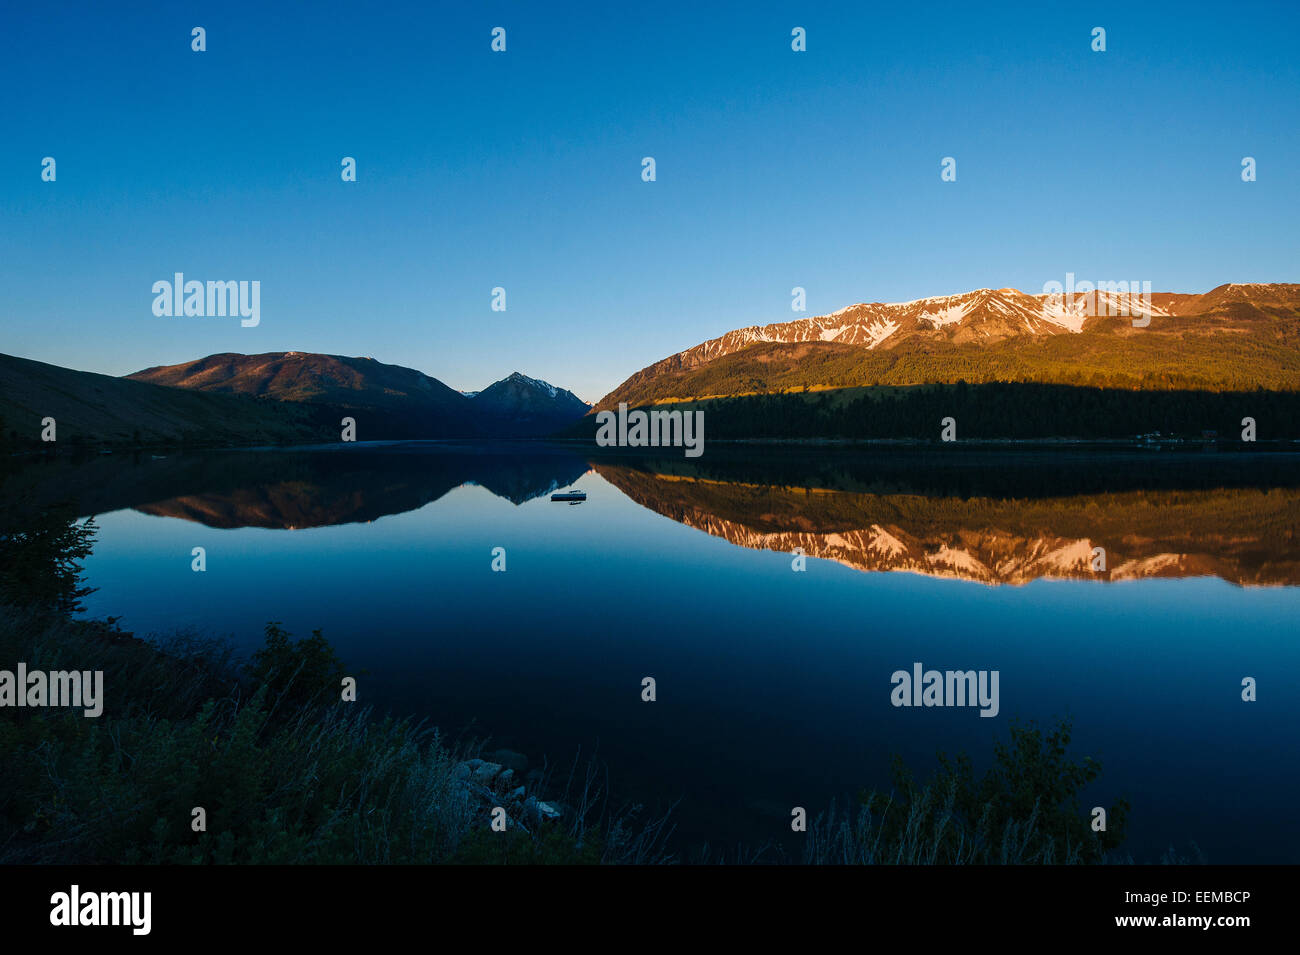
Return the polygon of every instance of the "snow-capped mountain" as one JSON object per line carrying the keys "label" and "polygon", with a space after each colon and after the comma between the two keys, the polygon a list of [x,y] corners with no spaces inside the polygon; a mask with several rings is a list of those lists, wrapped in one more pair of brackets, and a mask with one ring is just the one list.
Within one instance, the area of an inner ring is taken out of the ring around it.
{"label": "snow-capped mountain", "polygon": [[497,421],[502,427],[531,433],[543,433],[566,426],[583,417],[591,407],[571,392],[543,381],[515,372],[506,378],[494,383],[470,398],[477,415],[487,422]]}
{"label": "snow-capped mountain", "polygon": [[960,294],[925,298],[903,303],[856,304],[827,315],[735,330],[666,359],[668,363],[680,358],[680,367],[702,364],[759,342],[831,341],[874,349],[893,347],[912,336],[941,337],[956,344],[967,341],[997,341],[1017,335],[1080,333],[1089,319],[1135,312],[1137,317],[1172,317],[1201,314],[1217,306],[1238,302],[1296,306],[1300,301],[1300,285],[1232,285],[1223,285],[1204,295],[1152,293],[1149,304],[1140,297],[1106,291],[1076,296],[1023,293],[1015,289],[980,289]]}
{"label": "snow-capped mountain", "polygon": [[[978,290],[899,303],[861,303],[825,315],[737,329],[666,358],[633,375],[596,406],[605,407],[622,400],[647,400],[724,393],[700,388],[688,374],[758,345],[807,345],[800,354],[787,349],[775,365],[822,355],[828,346],[851,346],[867,354],[931,348],[979,349],[994,345],[1009,348],[1055,337],[1098,333],[1117,341],[1138,331],[1153,335],[1179,334],[1194,325],[1196,331],[1208,334],[1247,330],[1241,323],[1281,317],[1290,328],[1300,323],[1300,284],[1242,284],[1222,285],[1205,294],[1149,293],[1145,296],[1114,289],[1084,294],[1029,294],[1010,288]],[[1213,317],[1215,322],[1186,323],[1183,319]],[[826,384],[811,378],[803,384]],[[720,370],[712,379],[726,378]]]}

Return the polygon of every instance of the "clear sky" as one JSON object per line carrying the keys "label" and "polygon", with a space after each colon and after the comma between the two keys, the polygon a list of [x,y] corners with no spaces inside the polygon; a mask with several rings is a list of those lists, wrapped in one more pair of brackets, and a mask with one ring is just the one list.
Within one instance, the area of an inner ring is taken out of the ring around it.
{"label": "clear sky", "polygon": [[[519,370],[597,399],[641,366],[736,327],[791,319],[791,288],[806,287],[809,316],[863,301],[900,301],[991,286],[1038,292],[1048,280],[1149,280],[1157,291],[1204,291],[1226,281],[1300,281],[1300,5],[1289,3],[1036,3],[987,9],[985,4],[423,2],[408,4],[244,2],[113,4],[5,3],[0,18],[0,352],[113,375],[222,352],[323,351],[412,366],[467,391]],[[155,317],[151,284],[180,271],[189,279],[261,281],[261,325],[243,329],[237,319]],[[358,181],[341,182],[341,157],[357,158]],[[191,27],[207,29],[207,52],[191,51]],[[642,182],[641,157],[656,158],[657,182]],[[1241,181],[1242,157],[1257,159],[1257,182]],[[940,181],[944,156],[957,159],[957,182]],[[507,289],[507,312],[490,310],[493,287]],[[807,52],[791,51],[793,27],[807,29]],[[56,182],[40,181],[44,156],[57,160]],[[495,26],[506,28],[507,52],[490,51]],[[1106,28],[1106,52],[1091,50],[1093,27]]]}

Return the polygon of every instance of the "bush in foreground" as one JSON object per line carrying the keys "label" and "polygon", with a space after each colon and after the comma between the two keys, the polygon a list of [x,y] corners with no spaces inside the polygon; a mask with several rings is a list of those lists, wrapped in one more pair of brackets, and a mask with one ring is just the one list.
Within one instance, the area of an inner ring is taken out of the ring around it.
{"label": "bush in foreground", "polygon": [[[267,645],[242,669],[223,645],[184,637],[156,647],[106,624],[79,622],[45,612],[0,607],[0,660],[25,660],[30,670],[103,669],[106,700],[102,717],[86,718],[79,709],[15,709],[0,730],[0,863],[279,863],[612,862],[665,860],[657,824],[642,828],[582,788],[566,817],[524,828],[515,821],[504,839],[493,842],[482,803],[455,770],[468,753],[452,746],[435,730],[338,701],[337,660],[320,634],[296,643],[276,624],[267,625]],[[194,831],[195,808],[204,809],[206,831]]]}

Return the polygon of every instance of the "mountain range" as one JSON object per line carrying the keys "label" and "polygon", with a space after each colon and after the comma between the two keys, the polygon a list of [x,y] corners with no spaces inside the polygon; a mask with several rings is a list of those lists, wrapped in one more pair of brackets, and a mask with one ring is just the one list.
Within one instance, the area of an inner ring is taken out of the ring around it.
{"label": "mountain range", "polygon": [[465,395],[418,371],[365,358],[293,352],[252,355],[220,354],[177,365],[151,367],[121,378],[74,370],[0,354],[0,416],[5,437],[15,444],[35,444],[45,418],[54,418],[59,442],[100,446],[185,443],[211,445],[296,444],[339,441],[343,417],[355,419],[358,440],[537,437],[547,435],[583,417],[590,407],[568,391],[516,372],[473,395]]}
{"label": "mountain range", "polygon": [[206,392],[332,406],[365,414],[365,434],[374,438],[497,437],[534,437],[548,434],[583,417],[590,407],[569,391],[516,372],[478,392],[464,394],[417,370],[363,358],[296,352],[249,355],[224,353],[182,364],[149,368],[126,376],[132,380]]}
{"label": "mountain range", "polygon": [[986,289],[901,303],[856,304],[827,315],[733,330],[663,359],[635,373],[592,407],[564,389],[516,372],[480,391],[463,393],[420,371],[367,358],[299,352],[212,355],[182,364],[150,367],[118,379],[0,354],[0,434],[20,444],[37,442],[43,418],[57,419],[60,441],[127,446],[154,443],[237,444],[338,442],[343,417],[355,419],[357,440],[542,437],[558,433],[585,440],[594,430],[593,410],[686,401],[711,409],[710,434],[716,438],[929,438],[943,416],[961,417],[965,436],[992,438],[1123,437],[1151,431],[1228,434],[1246,415],[1259,420],[1261,437],[1294,439],[1300,426],[1300,284],[1233,284],[1202,294],[1027,294],[1010,288]]}
{"label": "mountain range", "polygon": [[670,401],[841,388],[949,383],[1027,382],[1141,389],[1294,390],[1300,387],[1300,284],[1224,284],[1205,294],[1155,293],[1140,297],[1102,291],[1091,295],[1027,294],[1011,288],[979,290],[900,303],[856,304],[827,315],[734,330],[658,361],[631,376],[596,404],[596,409]]}

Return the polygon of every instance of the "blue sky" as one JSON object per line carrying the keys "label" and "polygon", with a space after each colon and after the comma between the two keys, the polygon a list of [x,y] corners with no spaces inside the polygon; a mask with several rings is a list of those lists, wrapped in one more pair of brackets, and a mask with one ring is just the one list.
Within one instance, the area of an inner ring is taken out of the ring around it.
{"label": "blue sky", "polygon": [[[1300,63],[1294,55],[1300,12],[1294,3],[974,5],[799,4],[253,3],[95,4],[6,5],[0,25],[0,352],[114,375],[222,351],[322,351],[409,365],[467,391],[519,370],[596,399],[644,365],[738,326],[791,319],[790,288],[807,288],[809,316],[861,301],[899,301],[990,286],[1039,291],[1046,281],[1148,279],[1158,291],[1204,291],[1226,281],[1300,281]],[[150,286],[179,270],[189,278],[261,281],[261,325],[243,329],[236,318],[156,318]],[[358,182],[340,181],[341,157],[357,158]],[[807,28],[808,52],[790,51],[792,27]],[[957,182],[940,182],[942,157],[957,158]],[[1241,182],[1241,157],[1256,157],[1258,181]],[[191,27],[206,27],[207,52],[190,51]],[[657,182],[641,181],[641,157],[656,157]],[[42,157],[57,159],[57,182],[40,181]],[[507,52],[489,50],[494,26],[507,28]],[[1107,29],[1107,52],[1090,50],[1092,27]],[[493,287],[507,289],[507,312],[490,310]]]}

